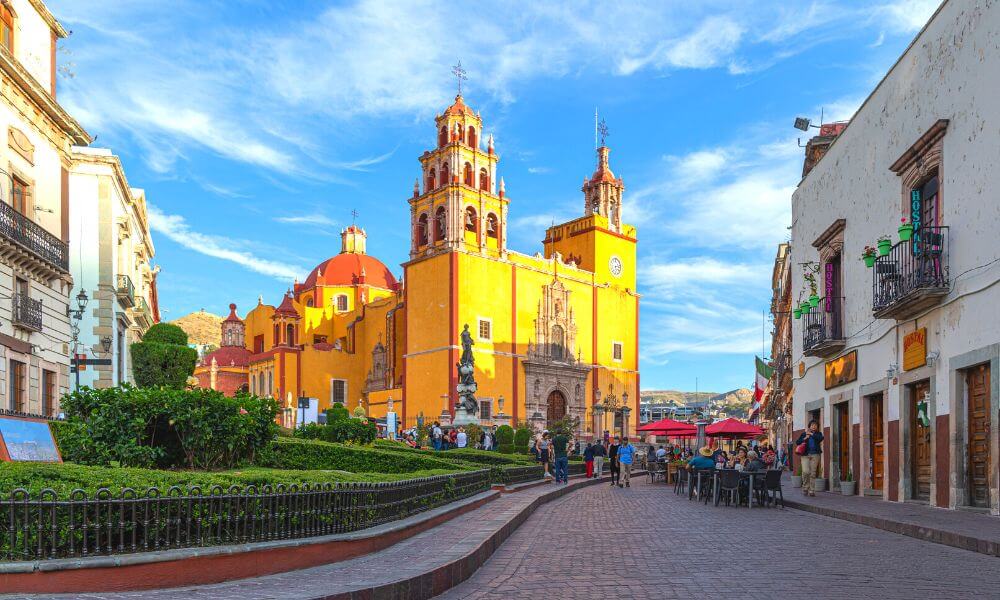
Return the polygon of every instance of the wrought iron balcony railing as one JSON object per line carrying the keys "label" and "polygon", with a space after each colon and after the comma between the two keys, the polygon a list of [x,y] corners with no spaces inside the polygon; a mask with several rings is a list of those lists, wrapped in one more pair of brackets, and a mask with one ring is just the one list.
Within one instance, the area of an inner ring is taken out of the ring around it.
{"label": "wrought iron balcony railing", "polygon": [[12,320],[14,325],[31,331],[40,332],[42,329],[42,302],[32,298],[26,294],[21,292],[16,292],[13,296],[13,303]]}
{"label": "wrought iron balcony railing", "polygon": [[133,310],[134,317],[138,321],[140,325],[147,328],[153,326],[153,320],[152,313],[144,297],[140,295],[134,296],[135,302]]}
{"label": "wrought iron balcony railing", "polygon": [[36,223],[17,211],[10,205],[0,200],[0,236],[45,262],[51,267],[63,272],[68,272],[69,261],[68,254],[68,245]]}
{"label": "wrought iron balcony railing", "polygon": [[843,303],[841,298],[828,297],[820,300],[818,306],[802,317],[803,323],[803,351],[806,356],[826,356],[837,352],[844,347],[845,343],[843,328]]}
{"label": "wrought iron balcony railing", "polygon": [[123,307],[128,308],[135,306],[135,289],[131,279],[128,275],[120,274],[116,278],[116,294],[119,302]]}
{"label": "wrought iron balcony railing", "polygon": [[873,315],[877,318],[907,319],[929,307],[935,305],[948,293],[950,285],[948,258],[948,227],[921,227],[912,233],[912,239],[895,244],[887,255],[877,257],[873,269]]}

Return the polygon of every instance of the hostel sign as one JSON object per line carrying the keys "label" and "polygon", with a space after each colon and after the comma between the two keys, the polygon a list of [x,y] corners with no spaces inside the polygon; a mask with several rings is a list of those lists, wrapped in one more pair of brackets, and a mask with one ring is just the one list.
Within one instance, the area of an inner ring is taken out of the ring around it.
{"label": "hostel sign", "polygon": [[916,329],[916,330],[905,335],[903,339],[903,371],[914,369],[925,365],[927,353],[926,327]]}
{"label": "hostel sign", "polygon": [[857,351],[854,350],[849,353],[840,357],[825,363],[825,389],[829,389],[857,380]]}

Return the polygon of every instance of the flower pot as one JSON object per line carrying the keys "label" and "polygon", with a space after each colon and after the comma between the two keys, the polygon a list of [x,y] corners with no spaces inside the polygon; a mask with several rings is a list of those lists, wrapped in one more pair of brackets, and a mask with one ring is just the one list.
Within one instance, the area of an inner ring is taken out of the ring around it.
{"label": "flower pot", "polygon": [[801,303],[800,308],[801,314],[805,315],[809,313],[810,311],[811,306],[808,302],[805,302]]}
{"label": "flower pot", "polygon": [[889,239],[880,239],[877,243],[878,251],[881,256],[885,256],[889,254],[891,250],[892,246],[892,241]]}
{"label": "flower pot", "polygon": [[802,486],[802,477],[798,475],[793,475],[791,478],[792,487],[795,488],[801,488]]}
{"label": "flower pot", "polygon": [[855,495],[856,491],[856,481],[841,481],[840,486],[841,494],[847,496],[851,496]]}
{"label": "flower pot", "polygon": [[908,241],[912,238],[913,227],[912,223],[905,223],[900,226],[898,230],[899,237],[900,241]]}
{"label": "flower pot", "polygon": [[816,478],[814,481],[814,491],[825,491],[827,488],[827,479],[823,478]]}
{"label": "flower pot", "polygon": [[862,255],[862,258],[867,268],[872,268],[874,265],[877,257],[873,254]]}
{"label": "flower pot", "polygon": [[801,317],[801,309],[797,307],[793,309],[793,315],[795,319],[800,319]]}
{"label": "flower pot", "polygon": [[808,301],[810,305],[810,307],[814,308],[817,307],[818,303],[820,299],[817,295],[814,294],[810,296]]}

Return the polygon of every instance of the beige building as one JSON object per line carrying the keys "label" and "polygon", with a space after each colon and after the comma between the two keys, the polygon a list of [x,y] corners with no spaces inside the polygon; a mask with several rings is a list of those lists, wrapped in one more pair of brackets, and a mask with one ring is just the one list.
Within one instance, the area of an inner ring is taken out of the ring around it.
{"label": "beige building", "polygon": [[52,414],[58,410],[58,396],[68,388],[71,338],[68,305],[73,283],[69,268],[69,171],[72,163],[71,146],[90,143],[89,135],[56,101],[56,43],[67,34],[40,0],[0,0],[0,123],[5,141],[0,150],[0,339],[0,408],[11,411]]}
{"label": "beige building", "polygon": [[70,175],[71,227],[73,246],[70,263],[75,282],[74,296],[83,289],[91,300],[79,323],[77,353],[86,364],[79,374],[79,385],[103,388],[133,381],[129,345],[138,341],[150,326],[157,321],[155,295],[156,268],[151,266],[154,250],[150,234],[144,190],[129,187],[120,159],[107,148],[73,147],[72,152],[73,163]]}

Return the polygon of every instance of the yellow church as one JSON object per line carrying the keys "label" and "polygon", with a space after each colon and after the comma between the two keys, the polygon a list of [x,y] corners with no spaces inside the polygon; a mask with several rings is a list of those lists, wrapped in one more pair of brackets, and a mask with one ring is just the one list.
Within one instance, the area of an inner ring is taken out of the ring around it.
{"label": "yellow church", "polygon": [[370,417],[383,417],[391,407],[405,427],[441,419],[446,425],[456,410],[460,333],[467,324],[472,334],[481,424],[531,422],[537,429],[566,416],[579,417],[581,437],[634,429],[639,398],[638,343],[639,296],[636,290],[636,228],[622,222],[624,182],[610,171],[608,147],[598,147],[596,170],[584,179],[581,217],[547,229],[541,253],[526,255],[507,248],[510,198],[497,174],[498,160],[491,135],[484,143],[482,118],[458,97],[435,121],[436,147],[420,155],[421,174],[409,199],[411,242],[409,261],[403,264],[403,281],[398,281],[383,263],[366,253],[366,230],[352,224],[341,232],[341,253],[316,266],[302,283],[296,282],[275,307],[260,301],[245,317],[242,334],[230,337],[251,352],[245,368],[250,392],[277,397],[284,407],[285,425],[294,425],[298,397],[317,398],[321,412],[337,401],[352,410],[361,405]]}

